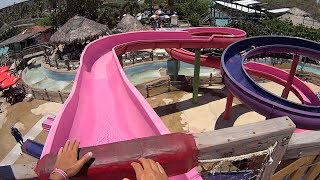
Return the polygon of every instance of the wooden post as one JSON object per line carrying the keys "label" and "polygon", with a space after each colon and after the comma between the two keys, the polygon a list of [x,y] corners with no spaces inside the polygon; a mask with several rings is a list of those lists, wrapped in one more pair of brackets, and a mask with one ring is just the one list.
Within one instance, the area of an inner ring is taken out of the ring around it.
{"label": "wooden post", "polygon": [[198,102],[199,85],[200,73],[200,59],[201,51],[200,49],[196,49],[195,52],[194,69],[193,86],[193,98],[192,100],[193,104],[197,104]]}
{"label": "wooden post", "polygon": [[44,89],[45,93],[47,97],[47,101],[48,99],[50,102],[50,98],[46,89]]}
{"label": "wooden post", "polygon": [[154,60],[153,51],[155,50],[152,50],[150,55],[151,57],[152,62]]}
{"label": "wooden post", "polygon": [[22,84],[22,88],[25,94],[26,94],[26,91],[25,86],[22,82],[21,86]]}
{"label": "wooden post", "polygon": [[147,85],[145,85],[146,91],[146,97],[149,98],[150,97],[149,92],[149,86]]}
{"label": "wooden post", "polygon": [[68,59],[66,60],[65,61],[65,65],[67,66],[67,70],[71,70],[70,65],[70,60]]}
{"label": "wooden post", "polygon": [[36,98],[35,93],[33,89],[31,89],[31,91],[33,95],[34,98]]}
{"label": "wooden post", "polygon": [[59,89],[58,92],[58,93],[60,97],[62,103],[64,103],[64,101],[61,93]]}
{"label": "wooden post", "polygon": [[178,75],[180,67],[180,61],[176,60],[174,60],[174,77],[173,75],[174,79],[173,77],[174,81],[177,81],[178,80],[178,76],[180,75]]}
{"label": "wooden post", "polygon": [[55,59],[56,68],[59,69],[58,61],[59,60]]}
{"label": "wooden post", "polygon": [[[289,141],[293,133],[294,129],[291,131],[293,129],[291,129],[287,131],[286,135],[283,136],[282,139],[278,139],[277,141],[278,143],[274,150],[273,151],[271,157],[273,161],[272,162],[272,163],[266,166],[261,177],[259,178],[262,180],[266,179],[270,179],[273,174],[274,174],[277,167],[280,163],[285,153],[288,146]],[[295,128],[295,125],[290,125]],[[288,116],[286,119],[289,120]]]}

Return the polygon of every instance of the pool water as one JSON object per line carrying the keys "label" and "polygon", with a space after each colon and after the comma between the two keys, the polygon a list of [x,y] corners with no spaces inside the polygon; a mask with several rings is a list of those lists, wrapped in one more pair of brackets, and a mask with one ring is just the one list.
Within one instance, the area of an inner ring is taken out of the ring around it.
{"label": "pool water", "polygon": [[0,56],[3,56],[7,55],[9,48],[7,47],[3,47],[1,48],[0,49]]}
{"label": "pool water", "polygon": [[155,80],[161,77],[161,75],[159,71],[160,70],[154,69],[152,70],[147,70],[142,72],[134,73],[129,76],[127,76],[130,82],[135,85],[150,81]]}
{"label": "pool water", "polygon": [[213,11],[212,16],[215,17],[215,22],[216,26],[225,26],[231,22],[231,19],[227,19],[229,18],[228,14],[225,13],[220,11],[217,8],[215,11],[215,15]]}
{"label": "pool water", "polygon": [[[24,82],[31,86],[35,88],[41,89],[45,89],[49,91],[71,92],[73,81],[75,77],[75,73],[65,73],[52,71],[42,67],[40,63],[37,62],[32,65],[24,70],[22,74],[22,78]],[[124,71],[128,78],[130,82],[134,85],[136,85],[154,80],[155,80],[161,77],[166,76],[167,68],[167,64],[166,60],[161,62],[157,62],[145,64],[138,65],[131,67],[125,68]],[[180,63],[180,68],[179,75],[193,76],[194,70],[193,65],[181,62]],[[215,75],[219,74],[219,70],[211,68],[205,67],[201,67],[200,72],[200,76],[210,76],[210,74]]]}
{"label": "pool water", "polygon": [[43,67],[42,67],[40,63],[35,63],[29,67],[24,70],[22,74],[22,78],[24,82],[31,86],[35,88],[41,89],[45,89],[49,91],[53,91],[70,92],[72,88],[74,77],[75,79],[75,74],[71,73],[62,73],[51,71]]}
{"label": "pool water", "polygon": [[[163,76],[164,73],[167,69],[167,64],[166,60],[161,62],[157,62],[139,65],[134,66],[126,69],[124,69],[124,71],[127,76],[129,80],[132,84],[136,85],[150,81],[155,80]],[[188,64],[186,63],[180,62],[180,69],[178,74],[181,75],[189,76],[193,76],[194,72],[194,69],[192,64]],[[211,68],[205,67],[201,67],[200,72],[200,76],[210,76],[210,74],[215,75],[219,73],[219,70],[218,70]]]}

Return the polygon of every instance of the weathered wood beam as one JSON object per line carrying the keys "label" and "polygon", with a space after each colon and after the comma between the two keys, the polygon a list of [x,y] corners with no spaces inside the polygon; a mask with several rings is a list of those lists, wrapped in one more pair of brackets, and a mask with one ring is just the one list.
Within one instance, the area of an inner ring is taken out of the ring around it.
{"label": "weathered wood beam", "polygon": [[278,118],[272,119],[265,121],[238,126],[227,128],[222,129],[204,133],[195,134],[195,139],[197,146],[199,150],[199,159],[211,159],[227,157],[241,155],[263,150],[264,150],[273,145],[277,141],[280,146],[284,145],[288,143],[293,132],[295,128],[294,123],[287,117],[282,117]]}
{"label": "weathered wood beam", "polygon": [[293,134],[285,154],[284,155],[283,160],[285,160],[303,157],[307,156],[316,155],[320,153],[320,131],[309,131],[311,132],[297,133]]}

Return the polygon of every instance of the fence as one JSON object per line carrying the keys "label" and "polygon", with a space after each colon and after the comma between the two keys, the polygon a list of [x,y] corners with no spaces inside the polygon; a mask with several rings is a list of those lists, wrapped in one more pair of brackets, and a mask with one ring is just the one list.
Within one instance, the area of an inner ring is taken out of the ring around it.
{"label": "fence", "polygon": [[[193,135],[198,153],[189,156],[196,155],[197,158],[193,159],[193,163],[189,162],[192,166],[187,169],[181,168],[177,168],[180,173],[185,173],[192,168],[194,164],[198,164],[198,167],[203,167],[210,163],[214,163],[220,167],[225,162],[232,162],[232,168],[226,169],[223,173],[231,178],[224,177],[223,179],[239,179],[239,174],[244,171],[249,173],[251,169],[259,169],[255,175],[249,176],[253,179],[282,179],[284,176],[298,178],[307,177],[314,179],[318,176],[320,171],[319,166],[320,132],[316,131],[293,134],[295,127],[294,123],[287,117],[282,117],[264,121],[207,132]],[[93,171],[97,168],[109,167],[113,162],[107,160],[109,150],[115,147],[125,147],[130,149],[130,146],[140,147],[135,149],[142,152],[128,151],[124,154],[127,158],[125,163],[129,163],[136,160],[136,154],[148,154],[148,158],[152,157],[154,158],[161,155],[161,150],[149,151],[145,148],[142,148],[146,142],[151,142],[154,140],[160,142],[167,140],[168,136],[177,136],[174,134],[172,135],[158,136],[148,137],[140,139],[101,145],[98,147],[88,147],[80,149],[79,154],[85,154],[85,152],[92,151],[94,156],[101,158],[97,161],[93,162],[87,171]],[[10,167],[6,167],[6,170],[10,169],[12,173],[10,178],[23,179],[29,179],[37,177],[33,169],[33,165],[13,165]],[[53,167],[56,155],[53,154],[47,157],[48,161],[53,163],[47,163],[45,167],[41,167],[43,173],[49,173]],[[211,171],[207,175],[221,178],[221,172]],[[108,177],[108,171],[99,171],[98,177]],[[260,156],[264,157],[261,163],[252,163],[255,158]],[[175,151],[169,151],[165,148],[167,156],[176,156]],[[247,163],[241,168],[235,164],[245,160]],[[117,157],[116,160],[120,159],[123,157],[116,151],[113,155]],[[166,164],[176,163],[174,157]],[[124,171],[121,167],[116,167],[120,169],[114,169],[113,174],[117,170]],[[167,147],[172,147],[171,144],[165,143]],[[150,153],[142,153],[147,150]],[[169,174],[176,173],[171,171]],[[186,164],[180,165],[187,166]]]}
{"label": "fence", "polygon": [[[177,80],[171,80],[171,78],[170,77],[160,78],[154,81],[140,84],[136,86],[136,87],[142,95],[146,98],[152,97],[164,93],[172,91],[181,90],[191,90],[192,86],[193,78],[191,77],[179,76],[181,77]],[[214,77],[212,73],[211,72],[209,77],[200,77],[200,82],[199,80],[200,85],[207,85],[212,86],[210,85],[214,84],[222,83],[222,78],[220,77]]]}
{"label": "fence", "polygon": [[160,52],[160,53],[153,50],[151,51],[140,51],[128,52],[122,55],[122,57],[121,62],[123,66],[125,66],[142,62],[145,62],[157,60],[161,60],[170,56],[165,52]]}
{"label": "fence", "polygon": [[45,63],[49,65],[51,67],[55,67],[56,69],[60,69],[75,70],[79,67],[80,63],[80,61],[78,60],[70,60],[70,58],[64,60],[60,59],[51,59],[48,57],[45,58]]}
{"label": "fence", "polygon": [[55,91],[49,91],[45,89],[38,89],[27,85],[23,82],[16,85],[20,87],[21,87],[26,94],[31,94],[35,100],[36,99],[37,99],[49,101],[61,103],[64,103],[68,97],[69,96],[69,92]]}

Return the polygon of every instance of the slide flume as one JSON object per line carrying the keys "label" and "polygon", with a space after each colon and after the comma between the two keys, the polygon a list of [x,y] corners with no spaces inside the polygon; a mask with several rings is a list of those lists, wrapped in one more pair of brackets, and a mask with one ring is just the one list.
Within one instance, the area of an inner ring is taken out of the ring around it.
{"label": "slide flume", "polygon": [[[314,130],[320,130],[320,105],[314,106],[295,103],[281,97],[279,97],[267,91],[253,81],[246,70],[244,62],[245,59],[261,53],[290,53],[304,56],[319,60],[320,58],[320,44],[315,42],[299,38],[276,36],[262,36],[260,37],[250,38],[234,43],[225,50],[222,57],[222,72],[224,83],[234,96],[236,96],[240,101],[248,106],[253,110],[269,118],[284,116],[289,116],[294,122],[298,128]],[[252,46],[257,47],[242,55],[241,52],[252,47]]]}
{"label": "slide flume", "polygon": [[[81,142],[80,147],[86,147],[138,138],[170,133],[161,120],[137,89],[130,83],[123,71],[118,58],[121,55],[125,52],[144,49],[165,48],[224,48],[234,42],[245,38],[246,34],[244,31],[231,28],[214,28],[195,28],[194,31],[213,32],[230,32],[227,35],[219,33],[208,38],[191,36],[191,33],[183,31],[156,31],[134,32],[113,35],[104,37],[89,44],[84,50],[81,56],[80,64],[71,93],[54,121],[47,138],[43,152],[42,157],[47,154],[57,152],[67,139],[79,139]],[[201,178],[194,169],[188,173],[174,178],[179,179]]]}

